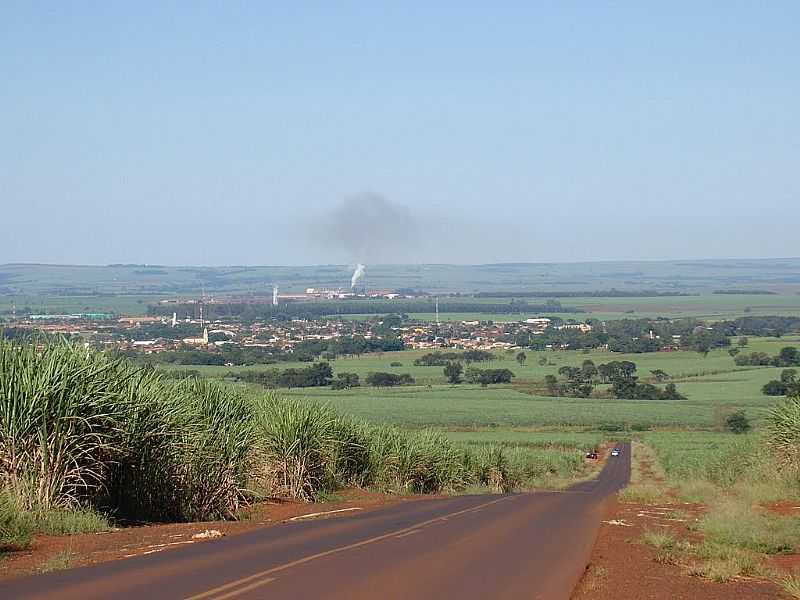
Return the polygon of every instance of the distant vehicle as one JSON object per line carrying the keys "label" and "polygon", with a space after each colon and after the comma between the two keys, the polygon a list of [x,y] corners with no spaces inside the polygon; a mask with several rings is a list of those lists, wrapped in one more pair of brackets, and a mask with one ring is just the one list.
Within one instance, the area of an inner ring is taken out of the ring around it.
{"label": "distant vehicle", "polygon": [[598,459],[598,453],[594,450],[587,453],[586,456],[587,459]]}
{"label": "distant vehicle", "polygon": [[612,454],[610,455],[615,457],[620,455],[620,451],[618,448],[614,448],[611,453]]}

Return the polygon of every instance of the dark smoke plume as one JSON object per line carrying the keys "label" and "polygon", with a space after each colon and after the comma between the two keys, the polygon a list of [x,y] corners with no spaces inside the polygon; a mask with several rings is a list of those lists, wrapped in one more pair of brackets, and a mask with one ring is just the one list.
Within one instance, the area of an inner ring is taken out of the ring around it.
{"label": "dark smoke plume", "polygon": [[314,228],[316,240],[330,249],[334,249],[345,253],[350,261],[367,264],[377,262],[404,262],[404,257],[415,253],[415,249],[410,246],[418,236],[419,224],[407,208],[388,200],[379,194],[366,193],[350,197],[326,215],[322,221]]}

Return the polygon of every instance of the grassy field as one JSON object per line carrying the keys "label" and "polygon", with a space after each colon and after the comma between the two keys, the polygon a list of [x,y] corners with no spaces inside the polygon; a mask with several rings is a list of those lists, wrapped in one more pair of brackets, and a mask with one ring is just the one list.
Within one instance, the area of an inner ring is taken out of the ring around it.
{"label": "grassy field", "polygon": [[[421,367],[412,363],[425,352],[415,351],[364,355],[332,361],[334,372],[355,372],[362,378],[374,371],[409,373],[417,380],[417,385],[397,388],[362,387],[339,391],[323,388],[287,389],[286,395],[329,402],[342,411],[372,422],[387,422],[413,428],[432,426],[446,429],[519,428],[579,428],[601,430],[620,428],[680,428],[707,429],[717,427],[726,411],[741,407],[756,421],[775,400],[761,394],[761,387],[768,381],[779,377],[781,369],[768,367],[737,367],[726,351],[720,350],[705,356],[692,352],[651,353],[630,355],[604,352],[528,352],[524,367],[518,364],[512,354],[502,353],[490,364],[492,368],[509,368],[517,375],[513,384],[487,387],[447,384],[441,367]],[[599,363],[615,360],[630,360],[636,363],[640,377],[647,378],[652,370],[661,369],[669,373],[687,399],[679,401],[642,401],[592,398],[584,399],[546,397],[532,393],[547,374],[556,375],[562,365],[578,366],[587,358]],[[800,338],[752,338],[746,351],[762,351],[774,354],[787,345],[800,345]],[[307,363],[282,363],[278,365],[245,367],[198,367],[204,375],[221,376],[232,371],[307,366]],[[537,364],[542,356],[548,360],[546,365]],[[402,366],[389,366],[399,362]]]}
{"label": "grassy field", "polygon": [[[428,264],[424,265],[367,265],[364,284],[372,288],[414,288],[445,292],[540,290],[568,291],[610,289],[639,289],[669,291],[708,291],[727,288],[743,288],[796,289],[800,272],[800,259],[765,259],[652,261],[612,261],[573,263],[520,263],[469,265]],[[266,285],[276,283],[286,290],[301,290],[307,287],[344,287],[348,285],[354,265],[193,267],[186,266],[134,265],[86,266],[72,265],[0,264],[0,284],[22,293],[56,292],[69,288],[129,293],[155,290],[198,291],[202,285],[208,290],[244,291],[263,290]]]}
{"label": "grassy field", "polygon": [[20,318],[29,314],[67,314],[83,312],[108,312],[120,315],[140,316],[147,313],[148,305],[165,296],[139,295],[98,295],[82,296],[38,295],[0,296],[0,315],[11,315],[12,305],[16,304],[17,314]]}
{"label": "grassy field", "polygon": [[[583,321],[589,318],[608,320],[627,318],[654,318],[658,317],[679,318],[689,317],[710,320],[731,319],[744,316],[769,315],[794,316],[800,314],[800,296],[796,293],[770,295],[731,295],[707,294],[692,296],[628,298],[604,297],[581,297],[560,299],[564,307],[575,307],[582,312],[540,313],[533,315],[500,314],[475,312],[465,313],[440,313],[439,318],[441,322],[454,321],[490,320],[497,322],[519,321],[530,316],[542,316]],[[409,318],[427,321],[435,321],[436,313],[409,313]],[[358,315],[348,315],[344,318],[361,320],[375,317],[373,315],[362,314]],[[494,302],[509,302],[510,298],[490,299]],[[542,299],[528,299],[532,303],[537,303]]]}

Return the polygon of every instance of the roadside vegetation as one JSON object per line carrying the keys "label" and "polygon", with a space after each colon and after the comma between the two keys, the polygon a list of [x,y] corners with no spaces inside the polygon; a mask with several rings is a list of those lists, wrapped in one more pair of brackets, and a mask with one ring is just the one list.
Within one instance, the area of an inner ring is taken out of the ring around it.
{"label": "roadside vegetation", "polygon": [[[692,532],[701,538],[679,537],[666,531],[646,530],[641,541],[655,548],[657,562],[681,565],[687,573],[720,582],[742,577],[759,577],[771,579],[791,593],[797,576],[784,573],[771,566],[770,556],[799,553],[800,549],[800,516],[796,512],[780,510],[781,502],[800,500],[800,464],[796,461],[797,443],[800,439],[800,398],[792,397],[768,411],[766,431],[754,434],[688,433],[664,432],[646,434],[643,439],[652,447],[666,479],[660,481],[650,473],[650,480],[633,484],[620,496],[627,501],[659,504],[673,502],[675,494],[681,501],[704,505],[700,518],[687,524],[687,536]],[[642,492],[651,489],[651,495]]]}
{"label": "roadside vegetation", "polygon": [[343,486],[369,487],[398,494],[456,492],[478,486],[498,492],[559,476],[567,479],[582,471],[579,449],[530,449],[492,444],[472,446],[452,442],[444,433],[430,430],[406,431],[395,426],[370,424],[340,414],[327,404],[299,399],[288,399],[196,377],[177,379],[67,342],[45,341],[39,345],[0,340],[0,550],[26,548],[35,532],[62,534],[105,530],[112,521],[184,521],[235,518],[241,506],[271,496],[312,501]]}

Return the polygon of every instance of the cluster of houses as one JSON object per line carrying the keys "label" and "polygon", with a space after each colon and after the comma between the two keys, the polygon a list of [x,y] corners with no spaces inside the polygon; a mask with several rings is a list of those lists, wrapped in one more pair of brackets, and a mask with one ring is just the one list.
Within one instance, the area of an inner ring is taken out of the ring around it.
{"label": "cluster of houses", "polygon": [[[90,317],[65,319],[57,315],[48,318],[25,319],[13,324],[17,327],[35,329],[54,334],[76,336],[95,345],[151,354],[185,348],[211,349],[230,344],[253,348],[265,348],[289,352],[299,343],[310,341],[326,341],[358,336],[368,339],[390,336],[401,339],[407,349],[433,349],[446,347],[459,349],[498,350],[516,348],[518,335],[541,335],[554,324],[548,317],[537,317],[519,321],[498,322],[474,320],[435,322],[403,322],[388,329],[381,320],[302,319],[245,323],[230,319],[209,321],[190,317],[183,319],[146,316],[94,319]],[[554,327],[591,331],[592,327],[585,323],[559,323]],[[186,336],[187,327],[196,334]]]}

